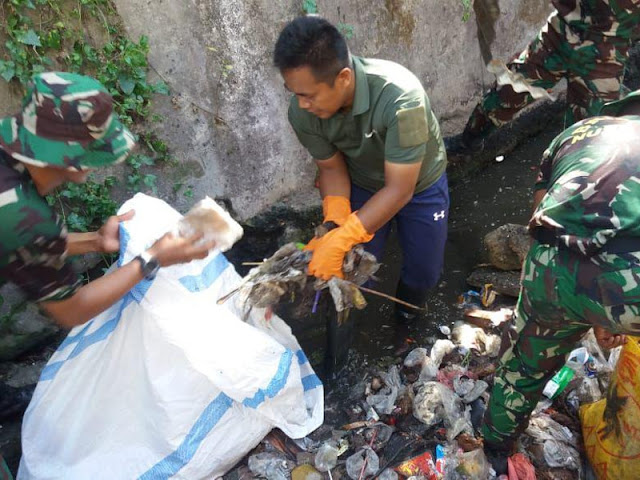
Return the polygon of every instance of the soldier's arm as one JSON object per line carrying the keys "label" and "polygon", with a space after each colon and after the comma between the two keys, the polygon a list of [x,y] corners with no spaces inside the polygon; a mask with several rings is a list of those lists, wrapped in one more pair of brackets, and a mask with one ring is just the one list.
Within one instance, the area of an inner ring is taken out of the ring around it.
{"label": "soldier's arm", "polygon": [[111,273],[89,283],[79,289],[68,299],[40,303],[41,309],[59,325],[66,328],[71,328],[84,323],[102,312],[115,303],[143,279],[140,262],[133,261]]}
{"label": "soldier's arm", "polygon": [[[82,324],[99,314],[114,304],[143,279],[141,267],[139,261],[133,261],[112,272],[81,287],[70,297],[55,301],[44,301],[40,303],[41,308],[61,326],[69,328]],[[205,258],[210,250],[215,246],[215,242],[208,242],[202,245],[198,245],[201,235],[184,238],[166,234],[149,249],[148,253],[156,259],[162,267],[188,262],[194,259]]]}
{"label": "soldier's arm", "polygon": [[536,212],[535,211],[539,205],[545,195],[546,195],[547,191],[546,189],[539,189],[534,192],[533,201],[533,205],[532,212]]}

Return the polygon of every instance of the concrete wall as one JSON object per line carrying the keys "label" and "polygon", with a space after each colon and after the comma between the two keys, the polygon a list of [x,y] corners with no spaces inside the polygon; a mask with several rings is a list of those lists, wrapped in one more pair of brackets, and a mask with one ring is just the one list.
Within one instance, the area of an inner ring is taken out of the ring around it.
{"label": "concrete wall", "polygon": [[[243,219],[249,218],[287,195],[295,196],[284,201],[295,204],[319,201],[312,187],[315,169],[308,155],[298,144],[287,123],[286,112],[288,97],[279,74],[271,65],[272,48],[279,32],[285,23],[301,13],[302,0],[114,0],[129,34],[136,38],[143,34],[149,36],[151,45],[150,62],[154,71],[168,83],[172,91],[171,97],[157,97],[155,109],[164,119],[155,127],[181,164],[179,168],[168,171],[162,181],[167,193],[173,184],[185,182],[194,185],[194,200],[178,196],[175,200],[179,209],[206,194],[230,199],[234,210]],[[463,8],[460,0],[317,0],[319,13],[335,23],[341,22],[354,28],[349,44],[355,54],[394,60],[405,65],[418,75],[429,94],[446,135],[459,131],[484,88],[493,79],[485,72],[483,55],[507,60],[521,50],[543,24],[550,9],[548,0],[476,0],[476,9],[484,24],[479,30],[475,15],[466,23],[462,23]],[[494,24],[486,11],[495,11],[498,3],[500,12]]]}

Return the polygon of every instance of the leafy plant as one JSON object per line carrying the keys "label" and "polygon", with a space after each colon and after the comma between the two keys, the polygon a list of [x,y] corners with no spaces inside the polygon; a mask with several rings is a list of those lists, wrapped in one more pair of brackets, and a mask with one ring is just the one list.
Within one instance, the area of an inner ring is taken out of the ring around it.
{"label": "leafy plant", "polygon": [[463,9],[463,15],[462,19],[464,23],[465,22],[469,20],[473,6],[473,0],[460,0],[462,1]]}
{"label": "leafy plant", "polygon": [[350,39],[353,37],[354,33],[354,29],[353,25],[340,22],[340,23],[337,24],[337,28],[340,32],[346,39]]}
{"label": "leafy plant", "polygon": [[[143,152],[130,157],[127,162],[126,187],[133,191],[157,192],[156,175],[151,172],[157,161],[170,160],[167,145],[140,125],[143,121],[156,119],[150,116],[151,97],[156,93],[169,94],[169,89],[164,82],[147,82],[149,43],[144,35],[136,42],[129,39],[114,19],[115,9],[109,0],[79,0],[75,2],[60,0],[6,0],[3,4],[6,21],[0,26],[6,38],[4,48],[0,50],[0,75],[5,81],[19,84],[24,88],[33,74],[55,68],[90,75],[96,78],[108,89],[114,100],[114,107],[123,123],[138,132]],[[72,231],[88,231],[99,227],[107,217],[115,213],[116,205],[110,194],[116,181],[114,176],[100,182],[91,179],[85,184],[67,184],[47,200],[57,208]],[[91,18],[103,26],[105,39],[102,44],[94,44],[85,36],[83,23]]]}
{"label": "leafy plant", "polygon": [[302,9],[305,14],[316,14],[318,13],[318,9],[317,5],[316,0],[303,0],[302,3]]}
{"label": "leafy plant", "polygon": [[52,206],[57,206],[64,216],[64,220],[72,231],[86,232],[92,230],[101,225],[107,217],[114,214],[117,206],[110,196],[110,191],[117,181],[116,176],[109,176],[101,182],[97,182],[91,179],[82,184],[69,183],[62,189],[47,197],[48,203]]}

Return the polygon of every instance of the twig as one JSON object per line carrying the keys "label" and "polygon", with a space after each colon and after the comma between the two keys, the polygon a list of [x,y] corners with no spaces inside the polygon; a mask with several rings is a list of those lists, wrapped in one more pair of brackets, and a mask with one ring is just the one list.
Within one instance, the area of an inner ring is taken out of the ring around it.
{"label": "twig", "polygon": [[[365,456],[362,468],[359,475],[358,480],[362,480],[368,462],[368,458],[366,454],[365,455]],[[377,436],[378,430],[376,429],[372,435],[372,436],[371,440],[369,444],[369,448],[371,449],[374,443]]]}
{"label": "twig", "polygon": [[366,287],[360,286],[352,282],[345,280],[346,282],[351,284],[355,286],[364,292],[379,296],[411,308],[421,311],[426,311],[426,308],[417,306],[399,299],[396,297],[374,290]]}
{"label": "twig", "polygon": [[242,262],[241,265],[244,266],[259,266],[263,264],[265,262]]}
{"label": "twig", "polygon": [[224,303],[230,298],[240,291],[243,285],[241,285],[230,292],[221,297],[216,301],[217,305],[220,305]]}

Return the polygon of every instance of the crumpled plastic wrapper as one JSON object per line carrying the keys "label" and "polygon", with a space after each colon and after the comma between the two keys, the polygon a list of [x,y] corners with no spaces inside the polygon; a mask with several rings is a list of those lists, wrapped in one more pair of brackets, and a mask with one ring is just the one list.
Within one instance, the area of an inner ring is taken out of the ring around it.
{"label": "crumpled plastic wrapper", "polygon": [[374,408],[378,414],[391,414],[395,408],[398,396],[404,389],[399,374],[397,366],[393,365],[390,368],[388,373],[383,373],[381,376],[385,385],[376,393],[367,396],[366,400],[368,404]]}
{"label": "crumpled plastic wrapper", "polygon": [[216,241],[216,248],[223,252],[228,251],[243,235],[243,229],[227,212],[212,199],[208,196],[193,206],[193,207],[178,223],[176,230],[178,235],[185,237],[192,236],[199,233],[203,234],[202,243],[212,240]]}
{"label": "crumpled plastic wrapper", "polygon": [[447,438],[450,442],[462,432],[473,433],[470,417],[470,409],[465,407],[459,397],[451,390],[441,383],[431,381],[421,385],[414,399],[413,410],[414,417],[426,425],[430,427],[443,420],[447,431]]}
{"label": "crumpled plastic wrapper", "polygon": [[[364,447],[364,448],[355,453],[346,460],[346,467],[347,473],[352,480],[357,480],[360,478],[366,478],[367,476],[374,475],[379,470],[379,457],[370,447]],[[367,462],[363,473],[363,466],[366,458]]]}
{"label": "crumpled plastic wrapper", "polygon": [[499,353],[501,342],[499,335],[488,334],[481,328],[475,327],[463,322],[456,322],[452,331],[451,339],[457,345],[469,349],[475,349],[478,353],[487,355],[490,357],[497,357]]}

